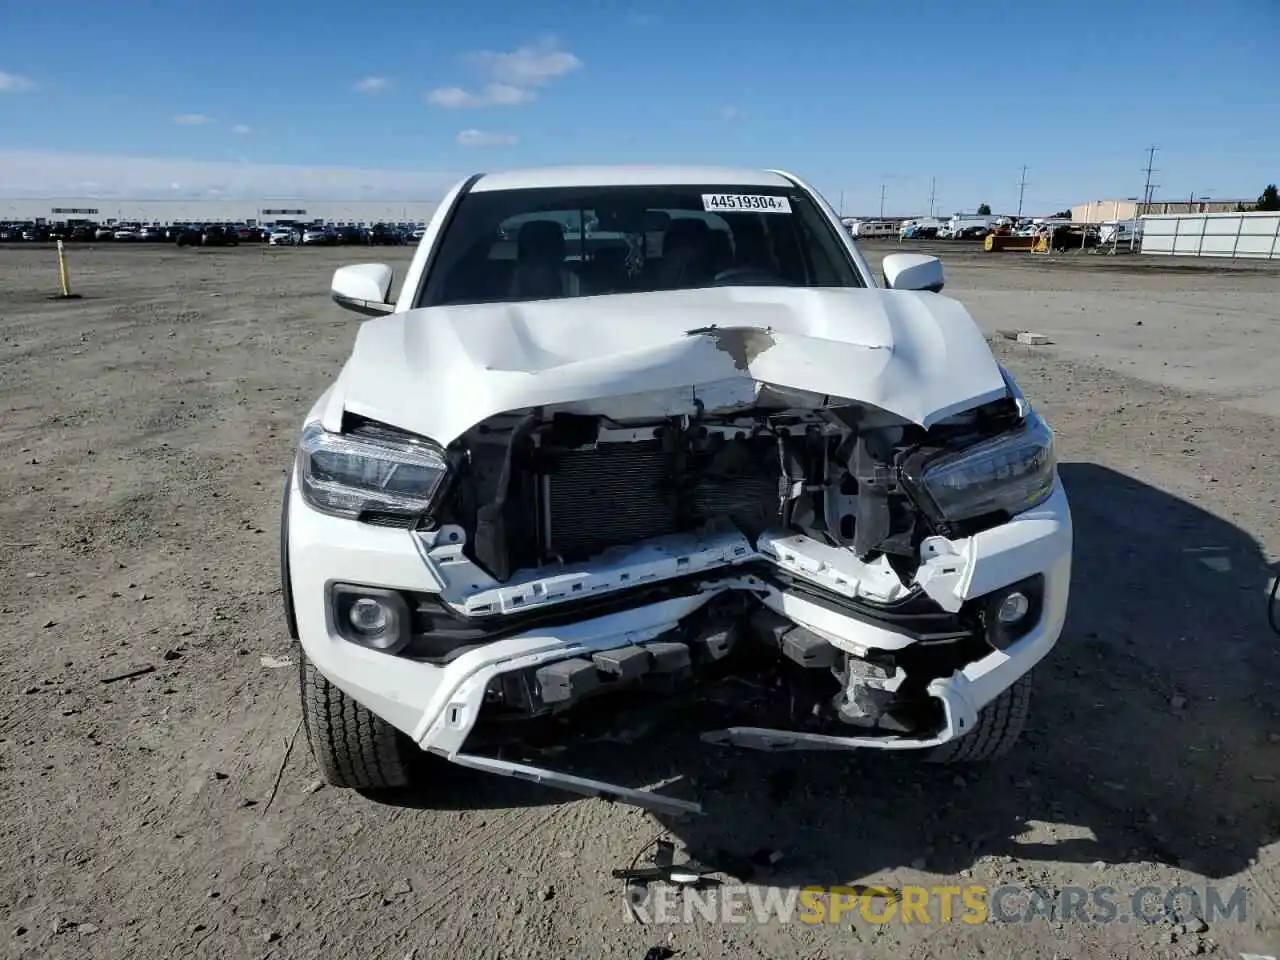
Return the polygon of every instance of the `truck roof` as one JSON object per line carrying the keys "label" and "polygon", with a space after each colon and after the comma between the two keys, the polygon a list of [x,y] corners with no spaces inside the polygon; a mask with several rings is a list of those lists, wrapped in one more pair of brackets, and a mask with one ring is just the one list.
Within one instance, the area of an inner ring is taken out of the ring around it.
{"label": "truck roof", "polygon": [[567,187],[701,185],[789,188],[796,184],[778,172],[756,169],[712,166],[616,165],[596,166],[568,166],[515,170],[483,175],[471,188],[472,192]]}

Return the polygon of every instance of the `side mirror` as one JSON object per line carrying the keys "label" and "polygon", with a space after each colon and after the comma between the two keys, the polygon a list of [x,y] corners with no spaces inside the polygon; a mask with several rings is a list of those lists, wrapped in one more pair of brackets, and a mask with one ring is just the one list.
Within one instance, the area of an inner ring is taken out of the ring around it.
{"label": "side mirror", "polygon": [[387,264],[352,264],[338,268],[334,273],[331,285],[331,295],[334,301],[343,308],[367,316],[377,316],[393,312],[396,305],[389,300],[394,271]]}
{"label": "side mirror", "polygon": [[940,258],[919,254],[890,254],[884,258],[882,264],[884,280],[890,289],[940,292],[944,286],[944,274]]}

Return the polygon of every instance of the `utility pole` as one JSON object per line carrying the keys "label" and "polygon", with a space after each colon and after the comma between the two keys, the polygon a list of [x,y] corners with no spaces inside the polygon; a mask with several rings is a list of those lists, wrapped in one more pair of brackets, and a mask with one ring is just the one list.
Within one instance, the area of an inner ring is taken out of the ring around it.
{"label": "utility pole", "polygon": [[1135,212],[1135,222],[1130,232],[1130,251],[1134,252],[1137,242],[1137,226],[1144,214],[1148,212],[1152,199],[1154,191],[1158,185],[1152,184],[1152,174],[1156,171],[1153,165],[1154,155],[1158,148],[1154,145],[1148,148],[1148,164],[1145,170],[1146,176],[1142,200]]}
{"label": "utility pole", "polygon": [[931,179],[931,187],[929,199],[929,214],[930,220],[934,218],[936,194],[936,177]]}
{"label": "utility pole", "polygon": [[842,189],[840,193],[839,210],[839,214],[842,218],[844,215],[844,192]]}
{"label": "utility pole", "polygon": [[881,186],[880,215],[882,218],[884,215],[886,189],[886,185],[882,183]]}
{"label": "utility pole", "polygon": [[1138,212],[1139,217],[1146,212],[1147,208],[1151,204],[1154,190],[1159,185],[1154,185],[1151,180],[1152,174],[1157,171],[1153,166],[1154,154],[1158,148],[1154,145],[1148,148],[1148,165],[1145,170],[1146,178],[1143,195],[1142,205]]}
{"label": "utility pole", "polygon": [[1027,182],[1026,179],[1027,166],[1023,165],[1021,177],[1019,184],[1019,197],[1017,211],[1017,217],[1021,218],[1023,207],[1023,202],[1025,187]]}

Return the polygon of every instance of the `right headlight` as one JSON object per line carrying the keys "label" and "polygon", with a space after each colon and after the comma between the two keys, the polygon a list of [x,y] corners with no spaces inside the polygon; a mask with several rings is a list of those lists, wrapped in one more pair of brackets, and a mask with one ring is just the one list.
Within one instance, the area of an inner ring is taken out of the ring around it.
{"label": "right headlight", "polygon": [[302,431],[298,454],[298,473],[301,492],[307,503],[320,512],[353,519],[384,518],[407,522],[429,511],[447,476],[448,464],[440,448],[423,439],[382,430],[376,435],[329,433],[318,423],[310,423]]}
{"label": "right headlight", "polygon": [[1052,429],[1033,412],[1014,430],[955,452],[944,453],[926,461],[907,478],[917,492],[927,498],[940,520],[956,522],[992,513],[1019,514],[1043,502],[1052,493],[1055,477],[1055,463]]}

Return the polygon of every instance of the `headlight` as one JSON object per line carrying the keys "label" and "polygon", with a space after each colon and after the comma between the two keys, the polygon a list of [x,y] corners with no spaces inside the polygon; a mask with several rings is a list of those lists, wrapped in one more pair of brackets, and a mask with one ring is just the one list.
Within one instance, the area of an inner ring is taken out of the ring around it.
{"label": "headlight", "polygon": [[320,512],[355,519],[374,514],[408,520],[428,512],[447,475],[448,466],[442,451],[430,442],[409,436],[369,436],[330,433],[316,422],[303,429],[298,452],[298,473],[302,495],[308,504]]}
{"label": "headlight", "polygon": [[913,487],[931,501],[939,519],[953,522],[998,512],[1016,515],[1046,500],[1054,486],[1055,466],[1052,431],[1038,415],[1032,414],[1018,429],[959,451],[927,460],[915,476],[907,476]]}

